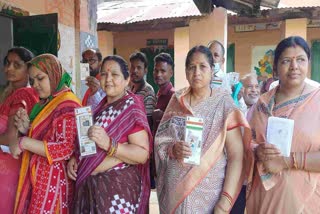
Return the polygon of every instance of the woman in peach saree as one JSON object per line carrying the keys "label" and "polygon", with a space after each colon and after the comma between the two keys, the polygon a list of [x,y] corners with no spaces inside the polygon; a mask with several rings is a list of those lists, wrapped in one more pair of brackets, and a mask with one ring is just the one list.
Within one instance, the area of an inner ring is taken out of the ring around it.
{"label": "woman in peach saree", "polygon": [[[300,37],[290,37],[281,41],[278,45],[275,52],[274,69],[280,80],[280,85],[265,94],[261,96],[254,110],[252,119],[250,122],[255,150],[254,162],[252,162],[252,175],[249,181],[248,187],[247,212],[249,214],[288,213],[292,214],[299,213],[319,213],[320,207],[320,140],[320,89],[309,85],[304,81],[307,75],[310,56],[310,50],[305,40]],[[274,145],[267,143],[266,134],[268,119],[271,116],[285,118],[294,120],[294,129],[290,157],[284,157]]]}
{"label": "woman in peach saree", "polygon": [[[161,122],[155,138],[155,155],[157,174],[157,189],[160,211],[162,213],[213,213],[224,213],[230,211],[243,183],[243,157],[244,147],[241,134],[240,127],[249,127],[243,115],[238,108],[234,105],[231,97],[227,92],[222,89],[211,89],[210,84],[212,76],[213,62],[212,55],[209,49],[203,46],[196,46],[189,51],[186,61],[186,74],[190,87],[178,91],[174,94],[169,103]],[[182,162],[184,158],[190,156],[191,152],[189,144],[184,142],[185,122],[185,116],[203,117],[204,122],[202,140],[203,138],[200,165],[191,165]]]}

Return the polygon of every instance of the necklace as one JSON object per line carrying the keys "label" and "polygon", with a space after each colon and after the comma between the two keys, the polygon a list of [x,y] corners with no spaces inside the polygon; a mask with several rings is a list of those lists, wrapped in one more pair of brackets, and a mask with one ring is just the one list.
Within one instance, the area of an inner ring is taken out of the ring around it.
{"label": "necklace", "polygon": [[[189,102],[191,108],[191,95],[190,93]],[[210,97],[212,96],[212,88],[209,89],[211,89],[210,94],[209,98]]]}
{"label": "necklace", "polygon": [[[298,98],[293,107],[288,115],[289,116],[284,117],[288,119],[289,119],[294,111],[297,105],[297,104],[299,101],[305,89],[306,85],[304,82],[304,85],[302,89]],[[276,96],[274,99],[274,103],[276,104],[276,100],[275,102],[276,98],[275,100]],[[278,93],[279,88],[278,88],[276,93]]]}

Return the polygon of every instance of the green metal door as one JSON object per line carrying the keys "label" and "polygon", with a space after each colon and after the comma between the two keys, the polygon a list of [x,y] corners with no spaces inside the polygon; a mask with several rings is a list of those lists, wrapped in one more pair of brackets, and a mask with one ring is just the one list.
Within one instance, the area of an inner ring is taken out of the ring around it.
{"label": "green metal door", "polygon": [[320,40],[313,40],[311,46],[311,79],[316,81],[319,82],[320,82]]}
{"label": "green metal door", "polygon": [[36,55],[46,53],[50,53],[57,56],[58,42],[58,14],[53,14],[39,15],[33,16],[29,16],[13,17],[13,40],[14,46],[22,46],[29,49]]}

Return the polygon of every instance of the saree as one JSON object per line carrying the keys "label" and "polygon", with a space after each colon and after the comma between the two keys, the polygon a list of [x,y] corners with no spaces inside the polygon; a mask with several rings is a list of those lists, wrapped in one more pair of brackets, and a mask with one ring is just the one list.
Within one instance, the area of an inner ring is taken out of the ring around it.
{"label": "saree", "polygon": [[[247,196],[247,214],[270,213],[288,213],[292,214],[305,213],[318,213],[320,209],[319,199],[320,201],[320,173],[292,169],[284,170],[279,173],[275,174],[266,173],[260,162],[254,162],[254,158],[252,155],[251,174],[248,181]],[[291,152],[311,152],[320,150],[320,124],[319,122],[320,114],[319,110],[320,106],[320,89],[315,89],[313,92],[303,93],[300,97],[275,105],[275,95],[277,88],[275,88],[261,96],[255,107],[250,124],[252,128],[252,134],[253,142],[266,142],[266,129],[269,116],[284,117],[294,120],[294,133],[291,148]]]}
{"label": "saree", "polygon": [[[190,88],[180,90],[173,95],[162,119],[155,138],[155,155],[157,174],[157,191],[160,213],[212,213],[215,205],[219,199],[223,186],[228,158],[224,149],[227,131],[231,130],[238,127],[245,127],[244,131],[248,132],[248,125],[242,113],[233,103],[231,96],[224,89],[213,89],[212,96],[192,108],[182,99],[190,92]],[[185,129],[185,117],[189,115],[203,118],[204,122],[203,137],[200,165],[195,165],[183,164],[172,157],[172,149],[175,141],[184,141]],[[242,177],[238,182],[238,187],[237,192],[239,193],[244,177],[244,172]]]}
{"label": "saree", "polygon": [[[107,156],[107,152],[97,147],[97,155],[82,158],[79,164],[77,173],[76,190],[74,202],[74,213],[147,213],[147,208],[149,200],[150,191],[149,160],[145,164],[133,165],[121,163],[102,173],[95,175],[90,175],[94,170]],[[108,135],[120,144],[128,141],[128,136],[138,131],[143,130],[147,131],[149,138],[149,148],[151,148],[152,138],[143,104],[140,98],[129,91],[128,94],[113,103],[106,105],[106,96],[98,106],[94,115],[95,120],[95,124],[104,128]]]}
{"label": "saree", "polygon": [[57,93],[54,97],[37,115],[32,122],[28,136],[34,139],[44,141],[46,153],[46,157],[34,154],[26,150],[23,152],[22,161],[15,203],[15,213],[68,213],[70,208],[72,189],[72,185],[71,181],[67,176],[67,161],[73,153],[75,147],[76,131],[74,108],[80,107],[80,101],[68,88]]}
{"label": "saree", "polygon": [[[0,195],[5,196],[7,200],[0,200],[0,207],[1,213],[8,214],[12,214],[14,209],[14,205],[19,175],[19,172],[21,163],[21,159],[14,159],[11,154],[3,152],[4,151],[0,150],[0,178],[1,182],[0,189]],[[34,104],[38,101],[38,97],[36,93],[32,88],[28,87],[24,87],[16,90],[5,99],[3,103],[0,104],[0,134],[5,133],[7,129],[9,117],[14,116],[17,110],[21,107],[25,109],[29,114]]]}

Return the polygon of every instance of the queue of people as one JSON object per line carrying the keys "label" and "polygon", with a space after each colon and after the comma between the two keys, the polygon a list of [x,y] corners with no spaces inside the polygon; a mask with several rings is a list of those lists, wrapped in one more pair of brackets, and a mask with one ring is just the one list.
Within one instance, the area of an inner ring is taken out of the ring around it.
{"label": "queue of people", "polygon": [[[70,90],[71,78],[56,57],[50,54],[44,54],[34,57],[30,51],[22,47],[11,48],[4,59],[4,70],[8,83],[0,98],[0,150],[1,178],[0,192],[7,197],[0,202],[0,208],[3,213],[149,213],[149,199],[151,189],[156,187],[160,213],[298,213],[314,213],[318,212],[320,154],[317,140],[318,120],[317,115],[319,87],[310,84],[307,76],[311,53],[306,41],[300,37],[293,36],[283,40],[276,46],[273,69],[279,84],[262,95],[257,76],[251,73],[241,77],[236,100],[231,95],[233,88],[222,69],[224,61],[224,46],[216,39],[206,46],[198,45],[189,50],[185,63],[185,75],[189,85],[176,91],[170,81],[174,73],[174,61],[168,53],[161,53],[154,58],[153,78],[160,90],[156,93],[144,77],[148,71],[148,60],[142,52],[134,52],[130,57],[130,66],[121,56],[113,55],[103,58],[98,48],[85,50],[82,55],[82,63],[89,63],[90,75],[84,83],[88,87],[82,101]],[[287,157],[274,145],[268,142],[267,129],[270,116],[295,121],[290,153]],[[97,151],[95,155],[81,157],[78,142],[75,108],[91,105],[93,112],[93,124],[86,133],[89,139],[96,143]],[[196,151],[199,159],[193,163],[187,161],[193,158]],[[237,106],[240,100],[245,104],[245,109]]]}

